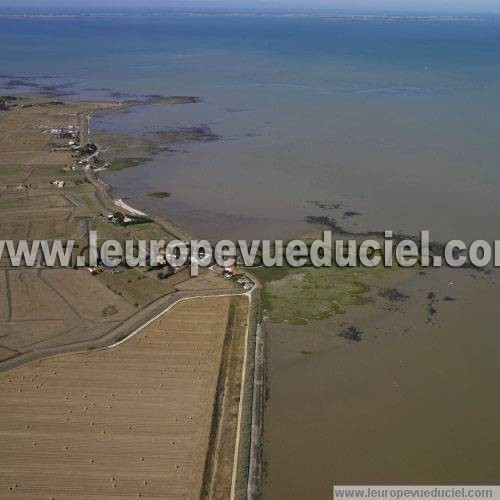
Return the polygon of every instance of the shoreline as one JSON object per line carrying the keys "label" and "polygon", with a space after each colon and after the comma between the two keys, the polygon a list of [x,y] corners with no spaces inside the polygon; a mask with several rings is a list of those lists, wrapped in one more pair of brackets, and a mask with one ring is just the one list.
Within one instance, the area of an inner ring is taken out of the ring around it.
{"label": "shoreline", "polygon": [[130,214],[135,215],[147,217],[149,215],[132,207],[124,202],[123,199],[119,198],[118,199],[114,199],[114,201],[115,205],[129,212]]}
{"label": "shoreline", "polygon": [[[254,282],[254,287],[249,291],[233,295],[246,296],[248,300],[248,308],[244,356],[242,367],[242,379],[238,414],[237,433],[232,472],[230,498],[233,499],[241,493],[241,468],[246,471],[244,493],[250,495],[249,498],[254,498],[261,493],[264,479],[262,474],[263,466],[263,426],[266,388],[265,349],[263,330],[263,321],[261,315],[260,306],[254,307],[255,302],[261,305],[261,284],[254,276],[246,272]],[[178,302],[200,298],[191,296],[178,300],[148,320],[125,338],[105,347],[106,350],[117,347],[128,341],[150,324],[173,308]],[[114,199],[114,204],[135,215],[152,217],[148,214],[130,206],[121,199]],[[244,448],[240,448],[240,439],[241,433],[247,433],[243,428],[249,427],[250,437],[248,457],[244,452]],[[212,462],[215,448],[212,443],[207,454],[207,464]],[[96,176],[92,170],[95,177],[110,191],[113,187]],[[250,411],[250,416],[247,420],[247,425],[243,424],[243,413]],[[220,416],[214,413],[212,417],[214,424],[217,428]],[[251,384],[250,399],[244,395],[248,394],[248,384]],[[164,218],[153,216],[159,222],[166,222]],[[169,222],[170,233],[175,235],[171,230],[171,223]],[[252,344],[249,348],[249,340],[252,339]],[[248,377],[245,376],[248,370],[250,372]],[[181,229],[186,237],[185,231]],[[215,439],[215,435],[210,438]]]}
{"label": "shoreline", "polygon": [[[235,460],[233,464],[232,489],[234,494],[236,476],[241,482],[240,473],[247,468],[244,455],[240,453],[240,435],[247,435],[247,424],[251,426],[253,421],[248,422],[242,413],[247,411],[247,406],[252,407],[255,390],[253,377],[246,377],[246,373],[254,370],[253,361],[246,351],[254,348],[252,344],[255,332],[259,325],[254,304],[260,293],[260,285],[256,279],[252,289],[248,291],[230,284],[219,277],[220,282],[209,281],[212,273],[207,271],[202,278],[201,286],[174,287],[174,291],[165,290],[162,296],[144,306],[137,305],[138,309],[125,319],[121,320],[105,333],[94,338],[88,339],[81,338],[64,340],[63,344],[32,349],[0,361],[0,373],[5,373],[15,369],[54,359],[86,353],[90,354],[118,348],[137,336],[145,329],[174,309],[179,304],[189,300],[223,297],[247,297],[248,303],[245,325],[245,355],[241,368],[242,376],[241,393],[251,390],[252,400],[243,402],[243,397],[239,403]],[[55,175],[64,171],[73,181],[68,181],[62,186],[69,188],[78,178],[78,186],[92,187],[98,206],[92,207],[86,227],[90,230],[90,222],[97,222],[102,216],[97,211],[119,207],[134,215],[146,216],[145,213],[125,203],[123,199],[114,199],[110,193],[112,186],[100,179],[90,164],[84,168],[76,170],[68,167],[69,149],[58,147],[51,150],[53,156],[49,156],[51,162],[60,162],[51,167]],[[155,217],[148,217],[157,224],[156,231],[161,230],[178,239],[184,239],[190,235],[163,218]],[[101,107],[96,107],[94,102],[80,101],[72,104],[86,107],[85,113],[90,115],[98,109],[102,110],[107,103],[101,103]],[[82,206],[79,191],[73,191],[69,201],[73,211],[77,212]],[[221,414],[214,410],[211,419],[217,427]],[[97,149],[89,157],[86,152],[83,156],[85,161],[98,155],[101,146],[97,145]],[[193,282],[196,278],[186,277],[181,281],[176,281],[177,285]],[[261,444],[261,436],[256,436],[253,431],[254,448]],[[206,459],[218,461],[223,459],[223,455],[218,455]],[[8,277],[8,286],[14,271],[10,270],[5,271]],[[228,401],[223,411],[228,412],[232,403]],[[37,104],[43,106],[43,99],[37,96]],[[30,166],[30,176],[38,167]],[[87,278],[88,274],[83,270],[79,276]],[[30,279],[35,278],[39,273],[30,273]],[[99,283],[98,278],[90,278],[95,284]],[[115,105],[115,109],[122,109],[120,103]],[[221,481],[214,476],[208,480]],[[261,480],[252,474],[253,481]],[[34,183],[33,190],[41,187]],[[16,170],[23,170],[22,163]],[[65,192],[59,196],[68,197]],[[244,478],[246,491],[248,483]],[[122,295],[119,287],[117,295]],[[22,97],[29,100],[32,96]],[[32,189],[31,183],[26,189]],[[62,165],[61,159],[66,159]],[[259,444],[254,442],[258,438]]]}

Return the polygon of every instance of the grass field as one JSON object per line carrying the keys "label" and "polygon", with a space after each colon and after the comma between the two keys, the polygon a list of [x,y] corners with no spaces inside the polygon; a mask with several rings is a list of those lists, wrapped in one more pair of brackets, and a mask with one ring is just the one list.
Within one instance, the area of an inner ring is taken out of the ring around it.
{"label": "grass field", "polygon": [[211,500],[225,500],[230,498],[236,439],[244,354],[249,302],[247,297],[242,296],[233,299],[229,309],[227,333],[219,379],[219,386],[217,406],[218,417],[213,435],[211,454],[211,460],[208,465],[205,477],[206,481],[204,495]]}

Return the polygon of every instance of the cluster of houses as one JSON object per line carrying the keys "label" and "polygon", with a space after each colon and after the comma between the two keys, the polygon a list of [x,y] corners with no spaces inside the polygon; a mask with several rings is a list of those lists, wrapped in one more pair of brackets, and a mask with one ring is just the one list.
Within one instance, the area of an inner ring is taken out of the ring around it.
{"label": "cluster of houses", "polygon": [[255,285],[253,281],[246,275],[240,272],[236,266],[233,265],[225,267],[222,273],[225,279],[235,279],[238,284],[239,284],[247,291],[251,290]]}
{"label": "cluster of houses", "polygon": [[[174,274],[181,272],[189,267],[189,263],[179,266],[174,266],[168,263],[166,249],[163,248],[159,250],[154,263],[151,262],[149,255],[146,255],[146,262],[151,266],[149,270],[159,269],[163,271],[158,276],[159,279],[165,279]],[[99,264],[88,268],[88,271],[94,276],[101,273],[110,271],[113,275],[122,271],[116,267],[107,268],[101,261]],[[123,265],[126,266],[125,262]]]}
{"label": "cluster of houses", "polygon": [[49,131],[52,135],[59,139],[69,139],[68,145],[77,145],[79,138],[79,132],[76,127],[72,125],[68,125],[67,127],[61,128],[54,128]]}
{"label": "cluster of houses", "polygon": [[133,219],[129,216],[118,211],[117,211],[107,215],[107,221],[110,223],[121,226],[125,226],[133,221]]}
{"label": "cluster of houses", "polygon": [[[105,266],[102,264],[98,264],[98,265],[87,268],[92,275],[98,275],[96,274],[102,273],[106,270]],[[110,271],[113,274],[119,273],[122,271],[116,268],[111,268]]]}
{"label": "cluster of houses", "polygon": [[75,151],[81,156],[90,156],[94,158],[98,156],[98,150],[97,146],[93,143],[87,143],[89,144],[81,145],[75,148]]}
{"label": "cluster of houses", "polygon": [[125,226],[135,224],[142,224],[146,223],[151,222],[150,218],[143,216],[131,216],[118,211],[116,211],[107,215],[106,218],[108,222],[120,226]]}
{"label": "cluster of houses", "polygon": [[82,158],[71,169],[75,171],[85,167],[92,166],[100,162],[99,151],[96,144],[89,142],[89,127],[90,117],[84,113],[78,114],[78,126],[71,125],[61,128],[55,128],[45,131],[55,136],[55,138],[69,141],[64,145],[53,145],[52,151],[64,150],[65,151],[72,151],[78,157]]}
{"label": "cluster of houses", "polygon": [[70,125],[66,127],[58,128],[54,128],[48,131],[57,138],[62,139],[69,140],[68,146],[77,146],[84,147],[89,144],[90,121],[90,117],[85,111],[77,115],[78,126]]}
{"label": "cluster of houses", "polygon": [[[150,270],[157,269],[163,270],[157,275],[160,280],[167,279],[170,275],[176,274],[186,269],[190,266],[189,260],[184,264],[180,266],[174,266],[169,263],[173,261],[168,257],[179,257],[168,254],[166,248],[160,248],[154,264],[149,259],[149,255],[145,257],[151,267]],[[247,275],[242,272],[235,266],[227,266],[222,271],[222,275],[224,279],[233,280],[241,286],[246,292],[250,291],[254,288],[255,284]],[[113,273],[117,273],[122,272],[117,268],[107,268],[101,262],[97,266],[89,267],[88,270],[94,276],[106,271]],[[219,272],[216,268],[216,266],[213,266],[209,269],[215,272]]]}
{"label": "cluster of houses", "polygon": [[180,272],[189,267],[190,264],[187,260],[185,264],[177,266],[169,264],[168,261],[173,262],[178,256],[173,254],[169,254],[165,248],[160,248],[156,257],[156,264],[163,268],[168,267],[170,273],[164,274],[163,275],[164,278],[171,274],[175,274]]}

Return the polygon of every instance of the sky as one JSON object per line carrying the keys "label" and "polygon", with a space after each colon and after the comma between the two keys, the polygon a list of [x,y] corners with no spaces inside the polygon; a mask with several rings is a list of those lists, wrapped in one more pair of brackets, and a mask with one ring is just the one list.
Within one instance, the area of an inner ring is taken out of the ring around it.
{"label": "sky", "polygon": [[400,12],[404,11],[427,12],[493,12],[500,13],[500,0],[0,0],[0,8],[23,8],[27,7],[40,9],[53,8],[79,8],[83,7],[94,8],[147,8],[151,9],[166,8],[193,10],[213,9],[234,10],[246,9],[265,10],[351,10],[371,12],[378,11],[389,11]]}

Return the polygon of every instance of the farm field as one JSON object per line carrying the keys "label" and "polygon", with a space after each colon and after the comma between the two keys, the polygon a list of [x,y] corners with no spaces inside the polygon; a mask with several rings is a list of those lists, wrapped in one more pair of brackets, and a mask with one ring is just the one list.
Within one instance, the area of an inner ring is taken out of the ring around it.
{"label": "farm field", "polygon": [[163,499],[198,498],[201,490],[212,421],[212,415],[231,301],[244,300],[221,297],[193,299],[181,302],[131,340],[115,348],[90,353],[65,355],[32,363],[0,374],[0,441],[0,498],[41,499],[39,498],[102,500],[116,498],[150,498]]}
{"label": "farm field", "polygon": [[4,350],[0,352],[0,361],[22,354],[79,341],[95,339],[114,328],[121,322],[136,312],[136,308],[124,299],[105,287],[85,270],[23,268],[25,269],[0,269],[0,289],[3,299],[0,309],[0,345]]}

